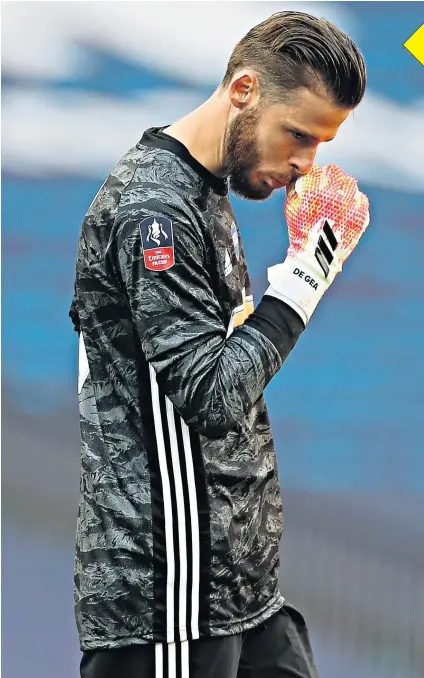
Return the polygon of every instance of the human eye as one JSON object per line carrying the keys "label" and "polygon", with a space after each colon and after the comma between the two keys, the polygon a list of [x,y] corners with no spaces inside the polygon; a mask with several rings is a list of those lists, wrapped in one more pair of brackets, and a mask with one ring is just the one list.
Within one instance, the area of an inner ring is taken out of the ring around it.
{"label": "human eye", "polygon": [[305,140],[307,139],[307,135],[297,130],[291,130],[291,134],[293,135],[295,139],[300,140]]}

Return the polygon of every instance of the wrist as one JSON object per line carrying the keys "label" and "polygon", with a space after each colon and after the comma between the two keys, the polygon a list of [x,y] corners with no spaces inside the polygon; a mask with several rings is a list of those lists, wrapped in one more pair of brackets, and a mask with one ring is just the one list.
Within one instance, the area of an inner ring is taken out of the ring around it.
{"label": "wrist", "polygon": [[278,298],[286,303],[296,311],[306,325],[320,300],[334,279],[335,272],[326,278],[318,262],[304,251],[293,257],[287,257],[284,263],[268,268],[268,280],[270,284],[265,294]]}

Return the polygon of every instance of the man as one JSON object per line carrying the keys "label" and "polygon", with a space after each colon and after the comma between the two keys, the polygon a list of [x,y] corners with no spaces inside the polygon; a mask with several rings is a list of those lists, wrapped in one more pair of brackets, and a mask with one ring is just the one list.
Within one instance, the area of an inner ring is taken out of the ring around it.
{"label": "man", "polygon": [[[323,169],[312,164],[319,144],[333,139],[340,125],[363,98],[366,77],[364,62],[356,46],[331,23],[302,13],[281,12],[251,30],[235,48],[222,83],[212,97],[198,109],[168,127],[151,129],[118,163],[91,204],[80,235],[75,292],[71,314],[80,339],[79,392],[82,445],[81,495],[78,522],[75,586],[76,615],[82,651],[82,678],[274,678],[317,677],[304,618],[284,600],[278,585],[282,509],[274,446],[262,391],[290,354],[320,299],[368,226],[368,202],[354,180],[333,164]],[[228,199],[228,182],[233,191],[251,200],[264,200],[276,189],[287,185],[286,215],[291,243],[284,263],[276,252],[276,265],[269,269],[270,286],[255,310],[239,231]]]}

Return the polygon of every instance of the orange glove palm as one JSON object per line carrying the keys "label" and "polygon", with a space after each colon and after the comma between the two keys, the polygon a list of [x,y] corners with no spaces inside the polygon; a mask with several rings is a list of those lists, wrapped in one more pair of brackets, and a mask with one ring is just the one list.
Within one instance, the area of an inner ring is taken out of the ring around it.
{"label": "orange glove palm", "polygon": [[290,305],[300,314],[306,325],[320,299],[335,277],[342,269],[343,262],[349,257],[369,223],[369,202],[367,196],[359,191],[356,179],[345,173],[339,166],[332,164],[322,168],[314,164],[310,173],[296,181],[295,185],[288,189],[285,207],[290,242],[285,263],[269,268],[268,278],[271,285],[267,293],[280,298]]}

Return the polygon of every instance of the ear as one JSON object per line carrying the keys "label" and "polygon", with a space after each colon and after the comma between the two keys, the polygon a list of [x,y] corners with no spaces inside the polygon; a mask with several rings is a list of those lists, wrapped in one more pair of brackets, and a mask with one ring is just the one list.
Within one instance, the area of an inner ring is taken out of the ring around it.
{"label": "ear", "polygon": [[259,93],[259,86],[258,79],[255,73],[251,71],[245,71],[236,75],[229,85],[228,93],[230,100],[233,106],[240,109],[246,108],[247,106],[256,105]]}

